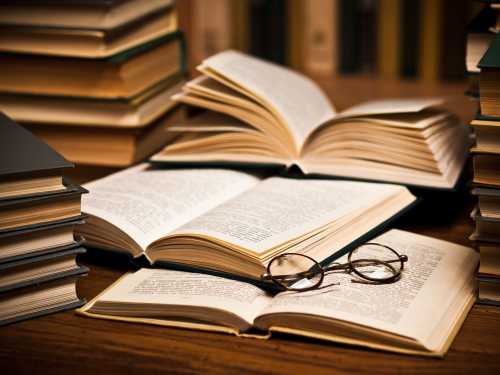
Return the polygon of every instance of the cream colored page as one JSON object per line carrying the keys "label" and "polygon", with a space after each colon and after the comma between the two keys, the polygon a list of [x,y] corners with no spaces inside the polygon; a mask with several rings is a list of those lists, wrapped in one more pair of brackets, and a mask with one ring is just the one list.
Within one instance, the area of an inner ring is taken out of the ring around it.
{"label": "cream colored page", "polygon": [[82,196],[82,211],[106,220],[128,234],[144,249],[152,242],[165,235],[190,220],[256,185],[260,181],[257,177],[244,173],[235,171],[218,169],[190,169],[150,170],[147,164],[142,164],[85,185],[90,193]]}
{"label": "cream colored page", "polygon": [[128,275],[112,288],[107,291],[100,297],[99,301],[130,303],[155,304],[205,307],[233,312],[251,325],[261,310],[270,303],[272,297],[261,289],[251,284],[233,280],[202,274],[160,269],[143,269]]}
{"label": "cream colored page", "polygon": [[427,97],[421,98],[401,98],[387,99],[365,102],[347,109],[339,113],[336,118],[356,116],[378,115],[381,114],[408,113],[419,112],[427,108],[438,106],[443,104],[444,100],[439,98]]}
{"label": "cream colored page", "polygon": [[[272,303],[263,313],[293,312],[324,316],[371,327],[418,339],[422,343],[434,332],[440,319],[460,288],[467,280],[472,281],[474,271],[478,263],[478,255],[473,249],[403,231],[393,229],[379,237],[375,241],[389,246],[408,256],[403,275],[400,281],[387,285],[370,285],[351,282],[351,276],[344,273],[330,273],[325,279],[325,283],[340,283],[325,289],[301,293],[283,293],[276,296]],[[345,256],[341,261],[347,261]]]}
{"label": "cream colored page", "polygon": [[321,180],[307,180],[273,177],[265,180],[252,189],[200,216],[176,230],[174,234],[194,234],[207,235],[231,243],[260,254],[269,249],[291,240],[334,221],[355,210],[372,205],[402,189],[402,187],[395,185],[345,181]]}
{"label": "cream colored page", "polygon": [[234,51],[225,51],[203,61],[202,66],[207,67],[236,83],[271,105],[273,110],[279,114],[292,133],[296,144],[299,148],[309,133],[315,128],[335,116],[334,108],[328,99],[315,83],[306,77],[280,66]]}

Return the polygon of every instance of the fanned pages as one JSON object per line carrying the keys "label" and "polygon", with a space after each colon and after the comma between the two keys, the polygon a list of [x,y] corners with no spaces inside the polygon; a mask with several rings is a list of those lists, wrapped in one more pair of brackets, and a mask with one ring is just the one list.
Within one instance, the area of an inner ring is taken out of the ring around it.
{"label": "fanned pages", "polygon": [[78,230],[91,246],[126,252],[137,258],[144,254],[152,264],[164,262],[228,273],[258,281],[267,264],[275,255],[289,251],[307,254],[322,261],[388,221],[414,202],[415,198],[404,186],[346,181],[289,179],[281,177],[261,178],[247,173],[222,169],[176,169],[166,170],[151,168],[143,164],[86,185],[90,192],[83,200],[83,211],[91,216]]}
{"label": "fanned pages", "polygon": [[179,102],[208,110],[168,129],[180,135],[151,159],[156,162],[180,163],[271,164],[289,167],[296,164],[305,174],[347,177],[366,180],[383,181],[434,188],[449,189],[456,185],[466,159],[469,141],[467,128],[453,114],[441,107],[443,101],[438,98],[422,98],[390,99],[364,103],[337,113],[321,90],[310,80],[291,70],[233,51],[225,51],[205,60],[198,68],[203,75],[187,83],[173,98]]}
{"label": "fanned pages", "polygon": [[282,332],[331,341],[415,355],[444,356],[475,299],[474,273],[478,263],[478,255],[473,249],[443,241],[399,230],[391,230],[375,240],[395,248],[409,257],[401,278],[394,284],[378,285],[351,282],[351,275],[344,273],[327,274],[326,284],[335,283],[327,288],[305,292],[283,292],[274,296],[250,284],[209,275],[168,270],[146,269],[126,275],[78,311],[87,316],[228,333],[239,335],[268,338],[272,332]]}

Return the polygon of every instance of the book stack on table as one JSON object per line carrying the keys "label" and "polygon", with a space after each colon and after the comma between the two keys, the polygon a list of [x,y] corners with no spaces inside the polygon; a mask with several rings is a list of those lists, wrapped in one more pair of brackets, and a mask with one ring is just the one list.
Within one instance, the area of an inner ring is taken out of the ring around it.
{"label": "book stack on table", "polygon": [[81,305],[85,302],[76,295],[76,279],[87,273],[88,269],[77,264],[75,256],[86,251],[81,246],[81,241],[75,240],[73,233],[76,226],[83,223],[83,217],[81,213],[81,195],[87,190],[63,180],[62,172],[73,166],[60,155],[29,132],[0,113],[0,325],[76,307]]}
{"label": "book stack on table", "polygon": [[[479,291],[479,302],[491,304],[500,304],[500,90],[500,35],[494,34],[484,39],[491,41],[484,50],[484,54],[477,63],[477,69],[479,73],[479,111],[471,125],[475,132],[476,142],[472,149],[474,174],[472,194],[478,197],[478,204],[471,215],[475,222],[475,230],[470,238],[477,241],[480,252],[480,265],[478,273]],[[485,24],[484,28],[489,30],[496,29],[498,13],[496,9],[486,7],[482,12],[483,16],[487,12],[494,15],[489,17],[492,24]],[[489,18],[483,18],[484,23]]]}
{"label": "book stack on table", "polygon": [[167,124],[180,114],[170,97],[182,83],[184,68],[183,38],[177,27],[177,15],[172,0],[125,1],[115,0],[76,1],[60,0],[43,3],[24,1],[4,1],[0,6],[0,110],[24,125],[69,160],[83,165],[118,167],[129,165],[151,154],[165,143],[170,135],[164,131]]}

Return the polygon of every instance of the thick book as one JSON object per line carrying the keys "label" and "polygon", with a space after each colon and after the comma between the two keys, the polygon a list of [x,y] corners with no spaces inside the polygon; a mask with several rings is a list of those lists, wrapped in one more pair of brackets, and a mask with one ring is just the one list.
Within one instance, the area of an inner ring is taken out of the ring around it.
{"label": "thick book", "polygon": [[[476,187],[471,191],[472,195],[477,196],[478,202],[478,208],[481,215],[488,218],[500,219],[500,189],[489,188],[485,187]],[[499,257],[500,259],[500,252]]]}
{"label": "thick book", "polygon": [[53,253],[80,247],[83,242],[81,238],[74,239],[74,226],[83,224],[84,217],[83,216],[72,219],[61,220],[56,222],[45,223],[33,225],[28,228],[6,231],[0,233],[0,264]]}
{"label": "thick book", "polygon": [[81,217],[81,196],[88,191],[77,185],[68,185],[65,190],[56,193],[44,194],[36,194],[29,196],[16,197],[9,199],[0,200],[0,234],[11,231],[31,228],[44,223],[54,223],[59,221],[76,219]]}
{"label": "thick book", "polygon": [[500,306],[500,244],[496,244],[483,242],[479,244],[480,258],[480,264],[477,275],[478,285],[478,302],[483,304],[496,305]]}
{"label": "thick book", "polygon": [[1,112],[0,113],[0,199],[7,199],[19,196],[60,191],[65,189],[62,177],[63,171],[74,166],[58,153],[23,127],[17,124]]}
{"label": "thick book", "polygon": [[10,93],[116,99],[128,99],[141,93],[161,81],[184,72],[185,65],[183,40],[181,32],[175,32],[155,39],[149,42],[105,58],[97,59],[88,59],[64,57],[5,53],[0,55],[2,71],[0,78],[0,92]]}
{"label": "thick book", "polygon": [[476,136],[475,139],[475,144],[473,148],[472,147],[470,152],[482,154],[500,154],[500,118],[490,117],[477,114],[474,120],[470,124],[474,131]]}
{"label": "thick book", "polygon": [[71,276],[63,275],[57,279],[28,286],[20,289],[8,291],[0,294],[0,326],[38,317],[45,315],[76,308],[82,306],[86,301],[78,296],[76,288],[76,283],[78,278],[85,275],[89,270],[85,267],[81,267],[80,271]]}
{"label": "thick book", "polygon": [[3,1],[0,5],[0,25],[22,26],[58,27],[75,29],[108,30],[114,29],[143,18],[172,6],[174,0],[144,0],[126,1],[122,0],[98,1],[44,1],[42,6],[35,1],[15,0],[17,1]]}
{"label": "thick book", "polygon": [[178,92],[184,81],[182,75],[178,74],[156,83],[130,98],[112,99],[58,96],[48,96],[24,94],[0,93],[0,108],[13,119],[21,123],[62,125],[63,126],[80,126],[122,128],[141,128],[153,122],[177,104],[170,98],[174,93]]}
{"label": "thick book", "polygon": [[284,252],[296,252],[309,255],[321,262],[332,256],[338,256],[342,250],[369,233],[378,229],[413,204],[416,198],[403,186],[362,182],[315,179],[296,179],[281,177],[264,178],[246,172],[224,169],[158,169],[142,164],[85,185],[91,192],[82,200],[82,210],[89,216],[84,225],[75,228],[77,234],[83,236],[88,246],[123,252],[135,258],[145,256],[150,264],[176,265],[224,273],[259,282],[266,266],[273,257]]}
{"label": "thick book", "polygon": [[111,30],[97,30],[34,26],[0,25],[0,51],[12,53],[24,53],[28,54],[61,56],[94,59],[106,58],[132,48],[136,47],[173,32],[177,31],[177,15],[173,7],[152,14],[147,17]]}
{"label": "thick book", "polygon": [[479,256],[473,249],[448,242],[399,230],[391,230],[375,240],[400,250],[409,257],[400,280],[392,284],[380,285],[352,282],[352,276],[346,273],[327,274],[324,281],[328,287],[306,292],[284,292],[273,295],[253,285],[216,276],[170,270],[144,269],[125,275],[77,312],[90,317],[167,326],[232,334],[237,336],[270,338],[274,333],[284,333],[405,354],[441,357],[445,355],[474,302],[476,290],[474,276]]}
{"label": "thick book", "polygon": [[182,92],[173,97],[177,101],[208,110],[193,119],[170,128],[171,132],[177,132],[180,136],[152,158],[153,162],[178,163],[231,163],[239,165],[260,164],[280,165],[290,169],[295,165],[305,174],[382,181],[430,188],[451,189],[456,185],[467,157],[469,142],[467,127],[454,115],[441,107],[442,100],[435,98],[388,99],[360,104],[338,113],[317,85],[306,77],[285,68],[233,51],[226,51],[205,60],[198,68],[203,75],[186,84]]}
{"label": "thick book", "polygon": [[[167,131],[169,126],[184,120],[184,110],[166,97],[163,104],[172,108],[150,123],[139,126],[120,126],[78,125],[53,124],[25,123],[26,127],[43,140],[56,149],[69,160],[78,163],[80,167],[84,165],[114,167],[123,167],[132,165],[143,160],[158,151],[175,138],[175,134]],[[130,120],[140,122],[142,118],[130,119]]]}
{"label": "thick book", "polygon": [[88,272],[88,268],[79,266],[76,261],[77,254],[83,254],[86,250],[81,247],[71,249],[24,259],[4,263],[0,264],[0,293],[17,289],[32,285],[65,277],[73,276]]}

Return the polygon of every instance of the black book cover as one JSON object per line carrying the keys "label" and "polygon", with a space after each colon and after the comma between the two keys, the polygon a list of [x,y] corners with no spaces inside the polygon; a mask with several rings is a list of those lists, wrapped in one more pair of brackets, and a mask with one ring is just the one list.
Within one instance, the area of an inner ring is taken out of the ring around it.
{"label": "black book cover", "polygon": [[360,0],[340,0],[340,7],[339,33],[340,41],[340,72],[344,74],[347,73],[354,73],[358,71],[360,67],[360,57],[361,53],[360,48],[360,21],[358,15]]}
{"label": "black book cover", "polygon": [[0,178],[20,176],[33,173],[45,173],[60,174],[62,169],[73,167],[73,164],[69,162],[62,156],[27,130],[0,112]]}
{"label": "black book cover", "polygon": [[[86,266],[77,266],[70,270],[50,274],[36,277],[6,285],[0,287],[0,293],[14,290],[58,279],[65,277],[76,276],[88,273],[89,270]],[[34,269],[36,267],[36,263],[38,263],[53,259],[74,255],[82,254],[86,252],[85,248],[79,247],[72,249],[66,250],[55,253],[43,255],[27,259],[19,260],[2,264],[0,264],[0,273],[15,270],[17,268],[22,267],[28,264],[33,264]]]}

